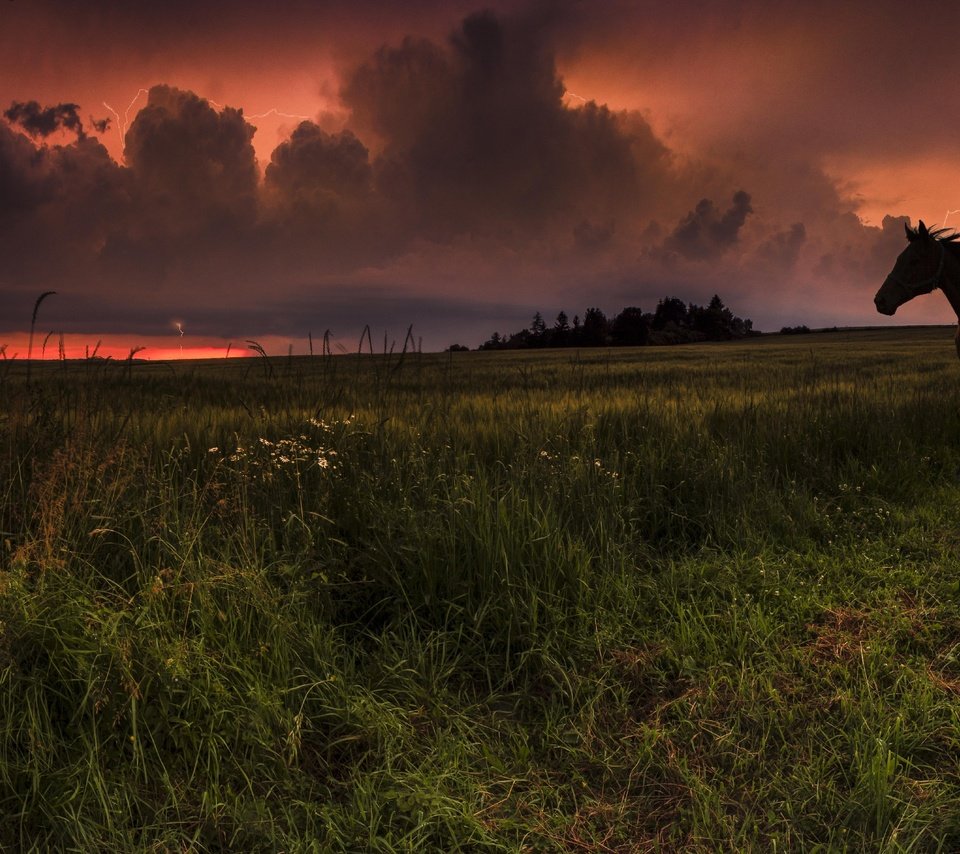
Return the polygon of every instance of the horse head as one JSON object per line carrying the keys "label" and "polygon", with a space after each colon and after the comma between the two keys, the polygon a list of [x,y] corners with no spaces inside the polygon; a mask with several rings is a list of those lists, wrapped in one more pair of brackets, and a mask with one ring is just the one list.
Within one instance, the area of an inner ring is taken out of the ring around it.
{"label": "horse head", "polygon": [[943,242],[937,236],[942,230],[931,233],[921,220],[916,231],[905,225],[908,245],[897,258],[893,268],[873,299],[880,314],[893,315],[901,305],[917,296],[928,293],[941,285],[946,254]]}

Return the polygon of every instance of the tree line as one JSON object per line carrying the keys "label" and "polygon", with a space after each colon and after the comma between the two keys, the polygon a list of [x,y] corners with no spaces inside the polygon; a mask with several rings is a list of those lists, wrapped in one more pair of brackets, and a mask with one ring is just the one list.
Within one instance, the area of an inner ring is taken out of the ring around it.
{"label": "tree line", "polygon": [[651,344],[671,344],[738,339],[755,334],[751,320],[737,317],[724,304],[718,295],[714,295],[706,307],[671,297],[659,301],[654,312],[644,312],[638,307],[627,307],[610,319],[597,307],[588,308],[582,317],[575,315],[571,323],[565,311],[560,311],[552,325],[548,325],[538,310],[529,327],[507,335],[495,332],[480,346],[481,350],[573,347],[640,346]]}

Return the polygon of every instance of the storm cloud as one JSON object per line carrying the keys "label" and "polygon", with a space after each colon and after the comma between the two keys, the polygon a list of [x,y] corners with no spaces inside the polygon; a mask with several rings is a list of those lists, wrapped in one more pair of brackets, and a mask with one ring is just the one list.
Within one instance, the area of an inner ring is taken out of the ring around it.
{"label": "storm cloud", "polygon": [[695,209],[686,215],[664,242],[664,247],[691,259],[708,260],[718,257],[737,244],[739,233],[748,215],[752,213],[751,198],[747,192],[740,190],[735,193],[730,207],[722,214],[711,199],[700,199]]}
{"label": "storm cloud", "polygon": [[381,146],[374,166],[379,190],[425,238],[445,241],[462,234],[499,234],[505,241],[541,236],[558,227],[567,232],[586,219],[634,216],[652,201],[647,184],[657,186],[669,153],[643,120],[635,116],[629,128],[619,115],[592,102],[574,110],[563,104],[564,89],[551,52],[533,23],[522,19],[508,23],[487,12],[469,16],[443,46],[424,40],[407,39],[397,47],[384,47],[347,77],[342,97],[359,132],[369,131]]}
{"label": "storm cloud", "polygon": [[228,107],[218,112],[204,99],[190,92],[159,84],[150,89],[146,105],[138,112],[126,135],[125,159],[132,175],[143,214],[151,228],[161,232],[195,232],[213,228],[218,230],[229,229],[252,223],[256,213],[259,178],[255,155],[251,142],[255,129],[245,121],[241,111]]}
{"label": "storm cloud", "polygon": [[30,136],[36,138],[45,138],[60,130],[66,130],[76,134],[77,138],[83,140],[86,135],[78,113],[79,105],[71,103],[64,103],[49,107],[43,107],[35,100],[24,102],[14,102],[4,113],[4,117],[12,123],[21,127]]}
{"label": "storm cloud", "polygon": [[[803,114],[788,118],[775,98],[793,78],[762,75],[724,50],[754,42],[778,47],[787,65],[807,63],[809,33],[800,34],[793,55],[784,12],[751,12],[732,24],[727,3],[708,4],[699,16],[681,12],[691,40],[668,59],[669,26],[655,4],[494,2],[492,11],[472,12],[464,3],[434,6],[425,1],[412,4],[407,17],[373,1],[386,23],[361,27],[346,6],[292,12],[287,32],[307,65],[311,43],[327,65],[312,88],[324,92],[323,109],[295,108],[275,143],[265,147],[261,123],[223,95],[218,74],[184,84],[185,71],[151,87],[126,117],[120,108],[108,139],[86,136],[78,104],[99,111],[100,100],[19,92],[0,126],[0,296],[5,306],[30,304],[30,295],[55,287],[64,324],[92,328],[108,315],[91,307],[110,302],[110,327],[163,329],[176,316],[212,334],[220,317],[226,335],[245,323],[293,336],[326,317],[362,328],[363,316],[426,324],[431,304],[453,323],[477,324],[489,304],[491,329],[526,322],[530,307],[573,314],[588,305],[651,307],[666,294],[703,303],[714,293],[762,327],[815,321],[810,306],[828,321],[838,287],[856,304],[892,262],[902,242],[903,206],[893,198],[881,226],[870,226],[858,214],[864,191],[854,180],[842,180],[830,156],[850,153],[850,131],[818,130],[808,100]],[[217,68],[249,81],[249,56],[259,31],[236,10],[247,9],[269,44],[281,38],[275,18],[243,2],[220,7],[220,23],[203,8],[191,13],[196,28],[181,38],[170,19],[151,19],[151,51],[227,50],[215,40],[219,25],[243,42]],[[117,16],[95,15],[107,31],[130,38],[142,15],[117,9]],[[750,81],[752,92],[723,83],[725,111],[706,104],[721,90],[700,73],[712,61],[723,80]],[[769,106],[773,127],[759,125],[744,111],[753,103]],[[685,101],[662,70],[669,66],[687,83]],[[605,49],[622,63],[623,79],[604,70]],[[0,314],[11,330],[23,325],[10,310]],[[88,126],[104,135],[109,123],[91,118]],[[773,273],[784,286],[774,293],[765,285]],[[830,102],[822,114],[844,119]],[[282,107],[282,84],[270,91]],[[769,66],[776,53],[756,53]],[[805,115],[810,132],[796,132]],[[374,310],[374,298],[393,310]]]}

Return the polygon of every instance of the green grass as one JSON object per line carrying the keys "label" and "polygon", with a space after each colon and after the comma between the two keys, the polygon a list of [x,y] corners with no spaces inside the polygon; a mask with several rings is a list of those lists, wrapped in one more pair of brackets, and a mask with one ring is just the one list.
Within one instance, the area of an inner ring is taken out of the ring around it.
{"label": "green grass", "polygon": [[50,363],[0,365],[0,848],[77,850],[498,851],[951,851],[960,845],[960,375],[949,331],[920,329],[766,338],[739,344],[606,351],[378,356],[178,364]]}

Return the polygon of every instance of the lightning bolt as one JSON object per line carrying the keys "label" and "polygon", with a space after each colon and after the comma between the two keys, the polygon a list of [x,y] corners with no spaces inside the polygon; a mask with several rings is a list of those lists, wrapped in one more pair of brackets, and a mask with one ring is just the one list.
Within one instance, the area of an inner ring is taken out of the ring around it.
{"label": "lightning bolt", "polygon": [[960,209],[956,210],[949,210],[947,211],[943,222],[942,227],[945,227],[946,223],[948,217],[953,214],[960,213]]}
{"label": "lightning bolt", "polygon": [[[120,136],[121,150],[124,144],[126,133],[130,123],[129,114],[142,95],[149,95],[149,90],[141,87],[124,110],[122,115],[106,101],[102,101],[103,106],[111,112],[115,118],[118,132]],[[310,115],[294,114],[282,111],[276,107],[272,107],[264,112],[244,115],[244,119],[254,119],[263,118],[274,115],[281,118],[295,119],[303,121],[312,119]],[[205,98],[207,102],[219,110],[223,110],[225,106],[209,98]]]}
{"label": "lightning bolt", "polygon": [[[149,94],[149,90],[141,87],[125,109],[122,117],[108,102],[102,101],[103,106],[109,110],[115,116],[122,143],[129,123],[129,113],[142,94]],[[247,114],[245,118],[262,118],[272,115],[280,117],[304,120],[308,120],[312,117],[308,115],[286,113],[275,106],[264,112],[253,114]],[[204,99],[219,110],[224,109],[224,105],[209,98]]]}
{"label": "lightning bolt", "polygon": [[564,93],[571,97],[579,100],[586,104],[588,99],[578,94],[568,90]]}
{"label": "lightning bolt", "polygon": [[183,350],[183,342],[182,340],[185,334],[182,325],[182,323],[178,321],[175,324],[177,330],[181,338],[179,350],[180,349],[181,354]]}
{"label": "lightning bolt", "polygon": [[148,90],[141,87],[125,109],[122,119],[118,111],[105,101],[102,101],[103,106],[109,110],[115,117],[117,121],[117,126],[120,137],[121,146],[123,145],[127,129],[130,111],[141,95],[149,94]]}
{"label": "lightning bolt", "polygon": [[[262,118],[273,115],[284,118],[288,118],[304,120],[310,120],[312,116],[286,113],[280,110],[279,108],[273,107],[264,112],[255,114],[245,114],[244,118],[254,119],[258,118]],[[220,110],[225,109],[223,105],[211,99],[207,98],[208,103]]]}

